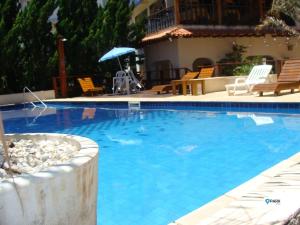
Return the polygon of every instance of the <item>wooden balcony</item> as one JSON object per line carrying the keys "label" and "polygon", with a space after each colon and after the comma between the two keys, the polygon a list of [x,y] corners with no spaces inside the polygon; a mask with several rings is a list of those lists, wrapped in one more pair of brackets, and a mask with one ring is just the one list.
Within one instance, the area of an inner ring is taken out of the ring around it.
{"label": "wooden balcony", "polygon": [[175,25],[174,7],[170,7],[162,10],[158,12],[153,14],[149,17],[148,16],[147,27],[147,33],[152,33],[169,27]]}
{"label": "wooden balcony", "polygon": [[193,0],[174,0],[174,6],[169,8],[163,9],[154,13],[148,17],[147,28],[147,35],[175,25],[204,25],[239,26],[252,26],[257,25],[262,17],[264,17],[266,11],[268,10],[269,6],[265,4],[265,0],[248,0],[232,1],[236,3],[231,5],[230,1],[214,0],[209,1]]}

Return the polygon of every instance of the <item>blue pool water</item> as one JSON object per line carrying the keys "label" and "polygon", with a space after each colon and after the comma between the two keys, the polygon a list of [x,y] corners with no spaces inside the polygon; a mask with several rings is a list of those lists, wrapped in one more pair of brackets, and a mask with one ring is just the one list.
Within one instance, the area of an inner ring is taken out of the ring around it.
{"label": "blue pool water", "polygon": [[35,132],[52,132],[73,134],[87,137],[96,141],[100,145],[98,211],[98,225],[165,225],[208,202],[255,176],[264,170],[296,153],[300,148],[300,114],[290,114],[234,113],[208,111],[204,112],[196,109],[190,110],[145,109],[137,111],[132,111],[124,109],[105,109],[95,106],[91,108],[81,104],[77,107],[65,107],[61,105],[42,111],[18,108],[3,112],[6,133]]}

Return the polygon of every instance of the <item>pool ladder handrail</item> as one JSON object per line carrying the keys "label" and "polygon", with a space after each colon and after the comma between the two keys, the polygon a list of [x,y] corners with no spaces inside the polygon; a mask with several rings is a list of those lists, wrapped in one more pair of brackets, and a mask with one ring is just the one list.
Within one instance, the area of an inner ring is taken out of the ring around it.
{"label": "pool ladder handrail", "polygon": [[[25,96],[26,90],[35,98],[43,105],[46,110],[47,106],[36,94],[34,94],[26,85],[23,89],[23,93],[24,103],[25,101]],[[35,104],[34,103],[34,102],[29,102],[35,107],[33,108],[40,107],[38,106]]]}

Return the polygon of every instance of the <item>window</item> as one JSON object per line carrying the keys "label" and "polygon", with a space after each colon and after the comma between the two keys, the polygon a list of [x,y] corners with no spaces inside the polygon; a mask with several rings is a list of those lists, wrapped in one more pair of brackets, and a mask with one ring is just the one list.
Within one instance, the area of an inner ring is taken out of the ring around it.
{"label": "window", "polygon": [[193,63],[193,71],[199,71],[202,67],[206,67],[213,66],[213,61],[211,59],[207,58],[197,58]]}
{"label": "window", "polygon": [[154,63],[155,65],[155,72],[156,70],[155,78],[160,80],[163,81],[167,81],[173,78],[171,76],[172,65],[170,60],[161,60],[163,61],[158,61]]}
{"label": "window", "polygon": [[223,2],[223,20],[226,26],[227,25],[238,25],[242,24],[243,25],[247,25],[251,22],[250,18],[251,16],[249,10],[250,12],[251,5],[249,1],[250,0],[226,0],[224,1]]}
{"label": "window", "polygon": [[203,24],[203,25],[216,23],[216,12],[215,14],[216,8],[216,1],[214,0],[181,0],[180,3],[180,8],[181,22],[184,24]]}

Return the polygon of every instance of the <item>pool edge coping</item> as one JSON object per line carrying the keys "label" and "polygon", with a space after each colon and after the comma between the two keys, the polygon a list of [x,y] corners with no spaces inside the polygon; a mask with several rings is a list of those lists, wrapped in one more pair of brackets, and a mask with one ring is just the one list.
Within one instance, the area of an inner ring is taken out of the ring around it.
{"label": "pool edge coping", "polygon": [[[287,168],[300,162],[300,150],[299,152],[288,158],[265,170],[256,176],[245,182],[244,183],[211,201],[197,209],[194,210],[170,223],[169,225],[197,225],[201,224],[201,222],[206,220],[211,217],[220,210],[225,208],[235,201],[239,200],[242,196],[246,194],[250,191],[254,191],[257,187],[267,182],[272,180],[278,173]],[[296,212],[290,212],[290,217]],[[286,221],[282,221],[283,225]],[[290,218],[286,218],[287,221]]]}

